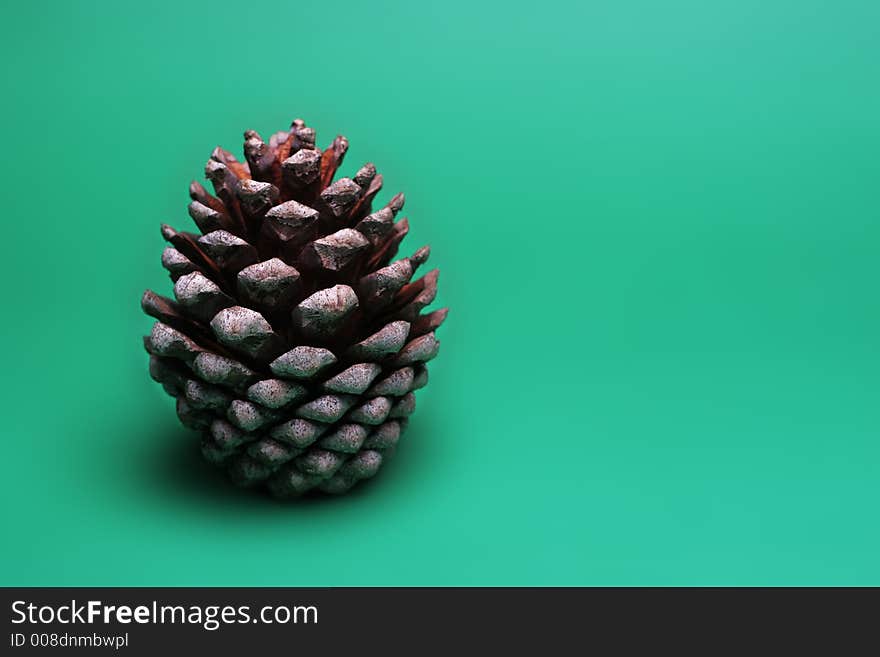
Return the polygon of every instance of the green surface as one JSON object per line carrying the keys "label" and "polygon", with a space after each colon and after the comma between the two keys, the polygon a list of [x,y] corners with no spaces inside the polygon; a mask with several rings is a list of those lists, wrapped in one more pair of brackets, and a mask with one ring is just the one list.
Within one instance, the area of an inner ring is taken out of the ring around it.
{"label": "green surface", "polygon": [[[880,6],[871,2],[551,2],[527,4],[452,2],[18,3],[4,7],[0,29],[3,76],[3,207],[2,434],[0,583],[8,585],[717,584],[880,584],[879,256]],[[160,264],[160,220],[188,229],[186,189],[217,142],[238,152],[245,127],[269,134],[299,115],[317,127],[321,145],[343,131],[352,142],[343,174],[371,159],[386,176],[381,201],[404,189],[412,225],[407,252],[427,241],[442,272],[439,302],[452,307],[429,385],[396,459],[377,479],[345,498],[286,505],[233,489],[199,457],[195,439],[178,426],[170,401],[148,377],[140,339],[151,323],[138,309],[142,289],[171,290]]]}

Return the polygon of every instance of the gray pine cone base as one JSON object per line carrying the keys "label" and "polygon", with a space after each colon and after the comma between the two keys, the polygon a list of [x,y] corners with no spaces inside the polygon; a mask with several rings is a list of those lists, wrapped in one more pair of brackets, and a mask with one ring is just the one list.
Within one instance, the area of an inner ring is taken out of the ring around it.
{"label": "gray pine cone base", "polygon": [[226,469],[234,483],[243,486],[265,486],[278,497],[295,497],[311,491],[340,494],[374,475],[395,450],[415,406],[415,392],[428,382],[427,362],[436,356],[440,345],[434,333],[446,318],[447,308],[422,313],[435,298],[439,271],[433,270],[414,280],[415,271],[429,258],[428,246],[395,261],[397,251],[409,228],[408,219],[395,220],[405,201],[400,193],[375,213],[371,204],[382,186],[382,178],[368,162],[351,178],[333,179],[349,145],[340,135],[323,151],[315,147],[315,132],[298,119],[265,142],[254,130],[245,132],[244,163],[218,146],[204,168],[215,195],[196,182],[191,183],[189,213],[201,233],[179,232],[163,224],[161,233],[169,243],[161,259],[173,282],[173,299],[146,290],[142,299],[143,310],[157,320],[143,344],[150,355],[149,373],[175,400],[181,424],[201,433],[204,458]]}

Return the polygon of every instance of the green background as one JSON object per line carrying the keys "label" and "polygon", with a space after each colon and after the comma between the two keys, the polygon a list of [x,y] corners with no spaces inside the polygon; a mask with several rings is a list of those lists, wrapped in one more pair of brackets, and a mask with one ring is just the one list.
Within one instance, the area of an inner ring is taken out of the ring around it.
{"label": "green background", "polygon": [[[878,251],[880,4],[865,1],[595,2],[218,2],[7,2],[0,23],[3,147],[2,492],[2,585],[880,584],[880,455]],[[269,134],[300,115],[316,126],[322,146],[342,131],[352,141],[344,175],[371,159],[386,176],[381,201],[404,189],[413,228],[404,250],[429,242],[442,273],[439,303],[452,307],[429,385],[396,459],[377,479],[345,498],[283,504],[232,488],[200,458],[195,439],[178,426],[170,401],[148,377],[140,339],[151,323],[138,309],[143,288],[171,291],[160,262],[160,221],[189,229],[186,189],[217,142],[239,153],[245,127]]]}

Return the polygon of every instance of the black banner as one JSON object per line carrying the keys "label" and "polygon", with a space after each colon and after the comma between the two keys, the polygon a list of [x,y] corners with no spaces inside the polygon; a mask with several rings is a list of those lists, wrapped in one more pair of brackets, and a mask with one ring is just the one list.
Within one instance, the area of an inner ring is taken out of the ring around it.
{"label": "black banner", "polygon": [[251,655],[262,649],[285,655],[397,654],[433,654],[440,649],[469,655],[477,646],[491,649],[491,654],[510,649],[544,654],[556,649],[579,653],[598,644],[645,649],[696,644],[704,648],[790,646],[793,641],[832,639],[836,647],[865,633],[870,645],[876,645],[877,590],[767,589],[706,589],[376,588],[328,589],[252,588],[9,588],[2,589],[5,623],[1,654],[122,652],[132,655],[198,650],[211,655]]}

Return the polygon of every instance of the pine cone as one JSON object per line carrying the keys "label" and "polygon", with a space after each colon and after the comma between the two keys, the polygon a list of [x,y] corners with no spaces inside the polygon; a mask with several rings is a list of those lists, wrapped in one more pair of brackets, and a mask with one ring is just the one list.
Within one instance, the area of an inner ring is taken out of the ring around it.
{"label": "pine cone", "polygon": [[144,344],[150,355],[150,375],[177,399],[177,413],[183,425],[202,432],[202,452],[209,461],[226,467],[233,481],[245,487],[265,483],[276,496],[291,497],[313,490],[339,494],[373,475],[393,452],[415,406],[414,392],[427,383],[426,363],[439,352],[434,332],[446,317],[447,309],[421,314],[436,296],[437,269],[413,281],[413,273],[429,258],[428,246],[392,262],[408,229],[407,218],[394,222],[405,201],[401,193],[375,213],[371,204],[383,183],[373,164],[366,164],[351,178],[332,180],[348,149],[348,141],[340,135],[323,152],[315,146],[315,131],[296,119],[288,131],[277,132],[265,143],[255,131],[244,132],[245,163],[218,146],[204,168],[216,195],[191,182],[189,213],[202,235],[161,227],[168,243],[161,260],[174,282],[174,300],[146,291],[141,301],[144,311],[158,320]]}

